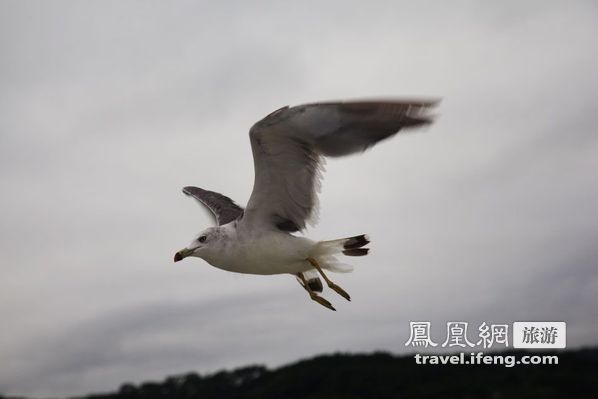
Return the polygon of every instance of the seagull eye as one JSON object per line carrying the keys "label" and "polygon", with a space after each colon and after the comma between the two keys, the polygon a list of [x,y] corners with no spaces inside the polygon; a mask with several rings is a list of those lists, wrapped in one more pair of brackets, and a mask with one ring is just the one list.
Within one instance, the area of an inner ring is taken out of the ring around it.
{"label": "seagull eye", "polygon": [[204,234],[203,236],[200,236],[198,240],[201,243],[205,242],[207,238]]}

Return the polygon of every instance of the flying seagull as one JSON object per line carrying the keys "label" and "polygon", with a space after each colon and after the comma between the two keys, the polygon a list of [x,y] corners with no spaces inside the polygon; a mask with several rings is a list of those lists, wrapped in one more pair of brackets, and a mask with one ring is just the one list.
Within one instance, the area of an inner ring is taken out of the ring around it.
{"label": "flying seagull", "polygon": [[323,157],[337,157],[364,151],[380,141],[394,135],[402,129],[418,127],[433,123],[429,111],[438,101],[419,101],[391,100],[387,101],[359,101],[316,103],[278,109],[253,125],[249,133],[253,155],[255,174],[253,190],[245,210],[225,195],[195,187],[184,187],[183,192],[197,200],[213,213],[216,226],[205,229],[185,248],[177,252],[174,257],[175,262],[190,256],[201,258],[217,268],[233,272],[263,275],[278,274],[293,274],[313,300],[330,309],[335,310],[329,301],[319,295],[323,290],[322,277],[327,286],[349,301],[349,294],[329,279],[324,270],[335,272],[348,272],[353,268],[338,261],[336,255],[361,256],[368,254],[369,237],[365,235],[327,241],[317,241],[291,234],[304,230],[308,224],[314,225],[317,218],[317,195],[321,182]]}

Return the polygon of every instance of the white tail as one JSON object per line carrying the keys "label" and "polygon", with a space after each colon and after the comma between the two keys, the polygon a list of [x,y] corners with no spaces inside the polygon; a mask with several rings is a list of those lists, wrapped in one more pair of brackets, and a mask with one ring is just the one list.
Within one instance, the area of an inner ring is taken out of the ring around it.
{"label": "white tail", "polygon": [[336,255],[341,253],[347,256],[366,256],[370,248],[362,248],[370,242],[367,235],[354,236],[354,237],[318,242],[312,249],[311,257],[314,257],[323,268],[335,272],[350,272],[353,270],[353,266],[339,262],[334,255]]}

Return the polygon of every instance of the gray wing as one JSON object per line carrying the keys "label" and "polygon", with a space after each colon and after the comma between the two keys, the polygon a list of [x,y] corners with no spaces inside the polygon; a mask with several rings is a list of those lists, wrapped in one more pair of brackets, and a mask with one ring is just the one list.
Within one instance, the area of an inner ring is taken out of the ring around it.
{"label": "gray wing", "polygon": [[268,223],[282,230],[291,232],[304,229],[307,223],[313,224],[317,216],[317,194],[320,185],[322,157],[327,156],[338,157],[366,150],[378,142],[395,134],[403,129],[426,125],[432,123],[432,116],[427,113],[438,101],[374,101],[317,103],[279,109],[255,124],[250,130],[255,172],[254,188],[245,211],[244,223]]}
{"label": "gray wing", "polygon": [[217,225],[224,225],[238,218],[243,215],[243,209],[228,197],[221,194],[196,187],[183,187],[183,193],[193,197],[213,213]]}

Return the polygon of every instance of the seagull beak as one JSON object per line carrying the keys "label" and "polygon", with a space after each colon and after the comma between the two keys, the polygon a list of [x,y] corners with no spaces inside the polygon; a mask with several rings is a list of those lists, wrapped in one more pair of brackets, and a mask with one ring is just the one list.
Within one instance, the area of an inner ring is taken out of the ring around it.
{"label": "seagull beak", "polygon": [[191,255],[193,251],[194,250],[192,250],[185,248],[181,250],[174,255],[174,262],[177,262]]}

